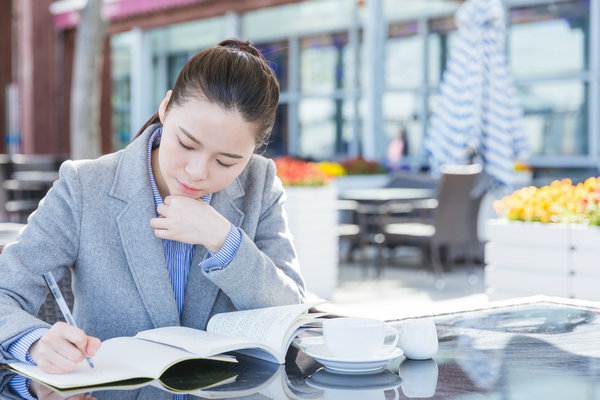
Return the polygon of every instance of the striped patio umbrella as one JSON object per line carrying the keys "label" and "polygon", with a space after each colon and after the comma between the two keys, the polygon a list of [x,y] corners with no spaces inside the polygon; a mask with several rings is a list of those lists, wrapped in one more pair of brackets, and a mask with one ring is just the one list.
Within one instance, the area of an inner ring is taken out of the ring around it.
{"label": "striped patio umbrella", "polygon": [[501,0],[467,0],[456,13],[456,22],[458,27],[457,38],[450,49],[450,56],[440,84],[440,97],[437,106],[433,111],[425,145],[433,174],[439,174],[439,167],[444,164],[467,164],[474,157],[483,164],[484,171],[499,184],[510,186],[514,178],[514,160],[528,157],[528,147],[522,128],[522,111],[518,102],[516,89],[506,66],[505,49],[506,32],[505,15]]}

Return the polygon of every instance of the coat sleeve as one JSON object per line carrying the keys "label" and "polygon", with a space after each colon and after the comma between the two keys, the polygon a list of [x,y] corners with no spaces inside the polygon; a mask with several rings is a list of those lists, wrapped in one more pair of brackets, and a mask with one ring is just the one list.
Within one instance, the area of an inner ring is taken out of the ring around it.
{"label": "coat sleeve", "polygon": [[10,344],[27,332],[37,327],[48,327],[49,325],[35,316],[49,293],[43,278],[43,272],[52,271],[57,280],[61,279],[74,264],[78,250],[80,221],[79,214],[81,199],[76,170],[71,161],[67,161],[61,166],[58,179],[42,201],[35,212],[29,217],[27,225],[16,241],[5,246],[0,257],[0,364],[15,361],[7,350]]}
{"label": "coat sleeve", "polygon": [[249,218],[255,226],[247,229],[251,236],[241,228],[242,238],[239,248],[227,267],[221,269],[203,273],[227,295],[238,310],[299,303],[305,301],[305,284],[300,272],[296,252],[292,243],[292,237],[289,231],[284,207],[285,195],[282,184],[276,175],[274,163],[269,160],[266,164],[265,178],[260,202],[253,199],[246,199],[246,208],[249,212],[253,202],[255,207],[260,207],[256,220]]}

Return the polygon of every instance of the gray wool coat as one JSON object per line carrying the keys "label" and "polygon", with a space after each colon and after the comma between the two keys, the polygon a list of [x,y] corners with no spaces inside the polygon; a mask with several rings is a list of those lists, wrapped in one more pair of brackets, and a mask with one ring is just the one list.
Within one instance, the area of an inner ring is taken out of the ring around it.
{"label": "gray wool coat", "polygon": [[71,270],[75,300],[73,312],[77,324],[90,335],[105,339],[117,336],[134,335],[141,330],[178,324],[203,329],[211,315],[221,312],[303,302],[305,296],[304,287],[284,210],[285,195],[272,161],[255,154],[240,176],[222,191],[213,194],[211,205],[241,231],[242,241],[234,257],[225,269],[207,272],[197,264],[209,256],[205,246],[196,246],[187,284],[181,319],[178,314],[164,256],[161,240],[155,237],[149,222],[156,214],[147,168],[147,143],[156,125],[150,127],[125,149],[93,160],[67,161],[61,166],[58,179],[34,213],[17,241],[6,246],[0,256],[0,364],[13,361],[7,350],[10,344],[31,329],[48,325],[35,317],[48,292],[42,274],[51,270],[58,280]]}

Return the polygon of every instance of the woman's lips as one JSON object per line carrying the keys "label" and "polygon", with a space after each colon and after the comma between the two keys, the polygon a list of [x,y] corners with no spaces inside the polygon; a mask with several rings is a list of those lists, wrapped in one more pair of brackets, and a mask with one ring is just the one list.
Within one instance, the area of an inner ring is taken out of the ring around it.
{"label": "woman's lips", "polygon": [[179,181],[177,181],[179,187],[182,192],[186,194],[195,194],[199,192],[200,190],[193,187],[191,187]]}

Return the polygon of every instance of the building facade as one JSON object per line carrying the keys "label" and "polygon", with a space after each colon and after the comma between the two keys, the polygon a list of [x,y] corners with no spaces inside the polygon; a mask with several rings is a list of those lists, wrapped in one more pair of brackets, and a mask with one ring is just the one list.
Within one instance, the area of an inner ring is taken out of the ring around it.
{"label": "building facade", "polygon": [[[105,14],[109,24],[104,67],[102,111],[103,152],[123,148],[156,108],[167,90],[172,86],[180,68],[191,55],[228,37],[250,39],[261,49],[280,79],[281,96],[276,125],[267,151],[269,155],[288,154],[318,160],[339,160],[358,155],[384,162],[389,142],[403,132],[402,165],[412,171],[428,167],[423,145],[431,113],[435,108],[438,87],[457,30],[453,15],[463,2],[447,0],[264,0],[246,1],[172,0],[105,0]],[[505,0],[508,29],[507,58],[524,109],[524,127],[533,155],[528,161],[542,178],[558,171],[574,177],[596,174],[600,159],[600,0]],[[19,126],[5,143],[22,152],[68,152],[68,90],[79,1],[22,0],[17,10],[43,1],[52,12],[43,17],[41,10],[28,22],[20,19],[19,68],[21,78],[16,80],[21,105]],[[52,20],[52,34],[34,33],[33,69],[24,62],[27,27],[36,26],[35,18]],[[54,49],[52,68],[43,67],[36,49],[39,41],[48,49]],[[35,85],[46,76],[55,76],[55,83],[47,90]]]}

